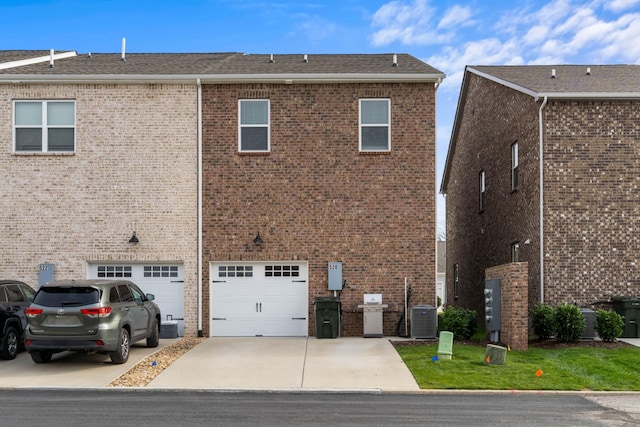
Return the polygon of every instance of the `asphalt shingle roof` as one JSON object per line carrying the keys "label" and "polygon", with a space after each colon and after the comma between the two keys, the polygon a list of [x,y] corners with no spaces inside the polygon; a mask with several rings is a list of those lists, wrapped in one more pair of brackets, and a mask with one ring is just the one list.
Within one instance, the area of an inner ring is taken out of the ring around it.
{"label": "asphalt shingle roof", "polygon": [[[120,53],[98,53],[94,54],[79,54],[74,57],[56,60],[52,68],[48,61],[27,65],[17,66],[0,70],[0,79],[9,77],[30,76],[52,77],[75,76],[135,75],[139,76],[152,75],[176,76],[181,75],[316,75],[341,74],[366,75],[402,75],[431,76],[434,80],[444,78],[444,73],[408,54],[397,54],[397,66],[393,64],[394,54],[310,54],[306,56],[302,54],[273,55],[267,54],[249,55],[241,53],[128,53],[123,61]],[[0,51],[0,65],[7,62],[49,55],[49,51]]]}
{"label": "asphalt shingle roof", "polygon": [[[468,66],[471,71],[475,70],[540,94],[581,93],[585,94],[590,93],[640,93],[640,65],[533,65],[531,66]],[[553,70],[555,70],[555,78],[551,78]]]}

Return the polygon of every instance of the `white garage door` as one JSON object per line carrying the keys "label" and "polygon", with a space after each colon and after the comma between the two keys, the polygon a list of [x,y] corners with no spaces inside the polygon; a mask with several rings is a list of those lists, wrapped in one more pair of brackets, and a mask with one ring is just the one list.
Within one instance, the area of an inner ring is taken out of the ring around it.
{"label": "white garage door", "polygon": [[154,294],[156,303],[160,308],[162,316],[162,322],[171,321],[177,322],[179,336],[184,336],[184,268],[182,264],[154,264],[96,263],[89,265],[89,278],[127,279],[133,281],[146,293]]}
{"label": "white garage door", "polygon": [[210,290],[210,336],[307,336],[308,290],[307,284],[308,276],[307,262],[266,262],[262,263],[224,262],[213,262],[210,268],[211,285]]}

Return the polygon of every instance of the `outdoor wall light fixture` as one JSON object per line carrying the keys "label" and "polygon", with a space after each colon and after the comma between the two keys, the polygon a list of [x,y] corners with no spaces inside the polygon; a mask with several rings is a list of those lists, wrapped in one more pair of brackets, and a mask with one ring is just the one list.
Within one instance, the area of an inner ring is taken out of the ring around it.
{"label": "outdoor wall light fixture", "polygon": [[253,240],[254,244],[259,245],[261,245],[263,243],[263,239],[261,237],[259,231],[258,233],[254,239]]}
{"label": "outdoor wall light fixture", "polygon": [[134,244],[139,243],[139,240],[136,235],[136,232],[134,231],[132,236],[129,240],[128,243],[132,243]]}

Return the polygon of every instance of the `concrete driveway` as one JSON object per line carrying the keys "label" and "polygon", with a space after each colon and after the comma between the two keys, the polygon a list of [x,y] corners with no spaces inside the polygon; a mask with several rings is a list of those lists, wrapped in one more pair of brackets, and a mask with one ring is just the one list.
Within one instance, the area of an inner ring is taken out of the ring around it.
{"label": "concrete driveway", "polygon": [[[351,338],[321,339],[303,337],[281,338],[257,337],[253,338],[209,338],[182,356],[155,378],[147,387],[157,389],[278,390],[418,391],[419,387],[408,369],[387,338]],[[28,353],[23,352],[13,361],[0,361],[0,387],[5,388],[23,387],[102,388],[126,372],[141,360],[158,350],[178,340],[161,339],[159,349],[148,349],[141,343],[132,347],[128,363],[121,365],[113,365],[107,355],[67,352],[56,354],[50,364],[34,364]]]}
{"label": "concrete driveway", "polygon": [[88,388],[103,387],[126,372],[142,359],[164,347],[177,341],[177,339],[162,339],[158,348],[147,348],[144,341],[133,345],[131,349],[128,363],[117,365],[112,363],[109,355],[99,354],[90,354],[83,352],[63,352],[54,355],[52,361],[47,364],[37,364],[32,361],[31,357],[26,351],[20,352],[15,360],[0,360],[0,388],[18,388],[22,387],[33,388],[43,387],[66,388]]}
{"label": "concrete driveway", "polygon": [[260,337],[256,338],[209,338],[180,358],[153,380],[147,387],[154,388],[217,389],[246,390],[293,390],[418,391],[419,387],[412,375],[388,339],[343,337],[335,339],[318,339],[314,337],[300,337],[282,338]]}

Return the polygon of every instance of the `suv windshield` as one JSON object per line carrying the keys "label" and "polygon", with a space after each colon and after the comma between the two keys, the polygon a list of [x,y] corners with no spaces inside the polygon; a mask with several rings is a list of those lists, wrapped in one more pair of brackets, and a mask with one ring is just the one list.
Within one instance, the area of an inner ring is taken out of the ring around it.
{"label": "suv windshield", "polygon": [[87,287],[52,287],[50,288],[44,287],[39,290],[34,299],[34,303],[42,306],[53,307],[78,306],[94,304],[99,302],[100,297],[98,289]]}

